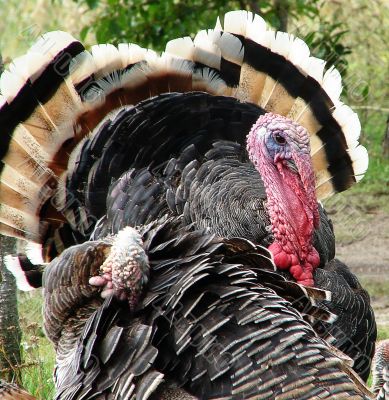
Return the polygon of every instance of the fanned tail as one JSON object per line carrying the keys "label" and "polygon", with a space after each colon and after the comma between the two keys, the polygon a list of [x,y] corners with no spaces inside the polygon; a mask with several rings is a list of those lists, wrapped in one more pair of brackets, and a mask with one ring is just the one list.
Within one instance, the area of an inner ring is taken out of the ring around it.
{"label": "fanned tail", "polygon": [[268,111],[290,117],[308,129],[311,135],[311,149],[316,175],[318,197],[322,198],[346,189],[362,177],[367,167],[368,160],[366,149],[359,144],[360,125],[357,115],[339,100],[342,88],[339,72],[332,68],[324,72],[325,62],[310,56],[308,46],[301,40],[285,33],[271,31],[260,17],[244,10],[225,14],[223,28],[219,19],[214,30],[200,31],[193,40],[188,37],[171,40],[161,55],[133,44],[109,45],[96,45],[88,53],[80,42],[64,32],[53,32],[43,35],[27,54],[15,60],[0,78],[0,122],[2,138],[0,149],[0,231],[5,234],[29,240],[43,245],[45,258],[50,259],[71,244],[79,242],[89,235],[95,221],[83,202],[79,201],[77,191],[71,192],[71,175],[83,165],[83,152],[86,138],[93,137],[97,127],[109,122],[106,117],[141,101],[163,93],[176,92],[204,91],[214,95],[231,96],[241,101],[254,103]]}

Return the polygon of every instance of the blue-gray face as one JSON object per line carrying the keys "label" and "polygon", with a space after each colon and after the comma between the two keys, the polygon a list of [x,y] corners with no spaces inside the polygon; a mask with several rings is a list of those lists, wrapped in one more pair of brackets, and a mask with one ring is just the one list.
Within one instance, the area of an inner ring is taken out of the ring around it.
{"label": "blue-gray face", "polygon": [[264,136],[261,138],[266,146],[269,155],[271,159],[275,162],[282,160],[290,160],[292,157],[291,147],[289,141],[288,135],[284,132],[277,129],[275,130],[263,127],[257,132],[258,136]]}

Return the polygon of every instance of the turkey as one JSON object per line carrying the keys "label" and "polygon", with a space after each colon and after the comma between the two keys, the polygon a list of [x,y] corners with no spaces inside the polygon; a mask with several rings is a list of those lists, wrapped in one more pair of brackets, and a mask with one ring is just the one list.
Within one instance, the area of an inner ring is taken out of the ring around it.
{"label": "turkey", "polygon": [[[168,42],[163,55],[131,45],[95,45],[90,53],[74,38],[64,32],[54,32],[44,35],[25,56],[16,59],[2,75],[0,83],[2,105],[0,112],[3,129],[1,185],[1,227],[3,232],[43,244],[46,258],[57,254],[69,245],[87,239],[96,220],[104,215],[109,183],[130,169],[135,169],[134,181],[144,169],[166,186],[165,203],[173,211],[185,213],[186,218],[199,225],[206,225],[210,215],[221,214],[214,229],[229,231],[246,228],[257,241],[262,242],[271,234],[270,244],[278,267],[289,270],[298,281],[312,285],[312,270],[327,257],[319,259],[316,247],[312,245],[313,231],[328,228],[328,222],[319,225],[319,207],[316,200],[346,189],[362,177],[367,167],[367,150],[358,143],[360,128],[358,116],[338,99],[342,88],[339,74],[333,67],[324,72],[325,62],[311,56],[304,42],[286,34],[269,30],[262,19],[247,12],[231,12],[224,17],[224,28],[218,23],[215,30],[199,31],[193,42],[187,37]],[[257,209],[257,221],[245,221],[232,205],[242,184],[253,187],[254,192],[242,193],[250,198],[243,209]],[[195,196],[192,183],[202,192],[206,168],[221,171],[208,177],[222,180],[208,196]],[[226,188],[230,170],[247,179],[242,183]],[[176,99],[176,106],[168,103],[171,96],[152,98],[166,92],[190,92]],[[229,194],[229,202],[219,200],[225,191]],[[215,213],[215,203],[223,206]],[[217,165],[205,164],[208,158]]]}
{"label": "turkey", "polygon": [[375,355],[374,355],[372,371],[373,375],[372,389],[375,395],[377,400],[382,400],[389,399],[389,339],[381,341],[377,343]]}
{"label": "turkey", "polygon": [[[360,128],[358,116],[339,100],[341,89],[340,75],[333,67],[324,72],[324,62],[311,56],[305,42],[284,33],[269,30],[262,19],[247,12],[230,12],[224,18],[224,28],[218,20],[215,30],[199,31],[194,40],[183,38],[170,41],[162,55],[129,44],[93,46],[90,54],[76,39],[61,31],[44,35],[26,55],[14,61],[0,79],[1,101],[0,118],[4,139],[1,145],[0,228],[3,233],[31,241],[41,246],[44,260],[49,261],[71,246],[118,232],[128,226],[144,226],[165,216],[180,218],[182,227],[209,230],[220,237],[229,238],[239,237],[267,247],[273,254],[279,274],[307,286],[325,287],[333,292],[332,300],[319,299],[330,312],[340,309],[357,317],[346,323],[340,319],[333,324],[339,328],[332,333],[335,346],[348,331],[353,344],[344,351],[360,360],[354,368],[366,380],[375,339],[375,322],[367,294],[356,289],[354,276],[334,259],[335,247],[331,222],[317,200],[346,189],[362,177],[367,167],[367,152],[358,142]],[[338,284],[338,271],[346,288]]]}

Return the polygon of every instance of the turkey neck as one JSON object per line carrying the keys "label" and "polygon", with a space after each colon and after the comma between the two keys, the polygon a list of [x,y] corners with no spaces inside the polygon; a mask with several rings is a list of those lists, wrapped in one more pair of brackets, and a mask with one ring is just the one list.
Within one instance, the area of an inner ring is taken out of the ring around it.
{"label": "turkey neck", "polygon": [[258,168],[263,180],[267,197],[267,206],[272,226],[272,231],[276,241],[280,244],[285,251],[290,254],[296,254],[300,260],[305,260],[307,253],[312,245],[312,240],[314,228],[314,212],[310,207],[310,202],[306,194],[300,177],[289,169],[279,161],[276,165],[262,158]]}
{"label": "turkey neck", "polygon": [[298,170],[298,173],[289,169],[287,161],[276,157],[273,161],[263,146],[256,160],[257,171],[261,174],[267,196],[267,205],[275,241],[269,248],[273,253],[276,265],[281,269],[289,269],[294,278],[300,283],[309,286],[313,286],[313,270],[321,263],[317,252],[312,246],[314,228],[318,225],[318,207],[315,193],[313,168],[308,154],[297,154],[293,156],[293,160]]}

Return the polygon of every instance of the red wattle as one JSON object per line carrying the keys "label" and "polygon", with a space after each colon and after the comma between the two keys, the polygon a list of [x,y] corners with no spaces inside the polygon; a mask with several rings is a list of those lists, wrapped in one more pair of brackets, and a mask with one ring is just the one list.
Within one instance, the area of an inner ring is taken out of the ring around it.
{"label": "red wattle", "polygon": [[291,263],[291,258],[290,254],[286,253],[283,249],[279,243],[274,242],[270,245],[268,249],[273,254],[275,265],[276,263],[277,268],[282,269],[287,269],[290,267]]}
{"label": "red wattle", "polygon": [[299,265],[294,265],[290,267],[290,271],[293,277],[296,279],[297,283],[299,283],[306,286],[314,286],[313,273],[313,267],[310,263],[305,263],[303,266]]}
{"label": "red wattle", "polygon": [[305,286],[314,286],[313,272],[316,267],[320,264],[320,258],[318,253],[315,248],[312,248],[309,254],[308,254],[304,263],[299,262],[298,257],[294,254],[288,254],[282,247],[279,243],[273,242],[268,248],[273,255],[275,264],[279,269],[283,270],[288,269],[295,280],[299,283]]}
{"label": "red wattle", "polygon": [[318,253],[315,248],[314,249],[313,247],[311,252],[307,257],[307,261],[315,267],[317,267],[320,263],[320,257]]}

